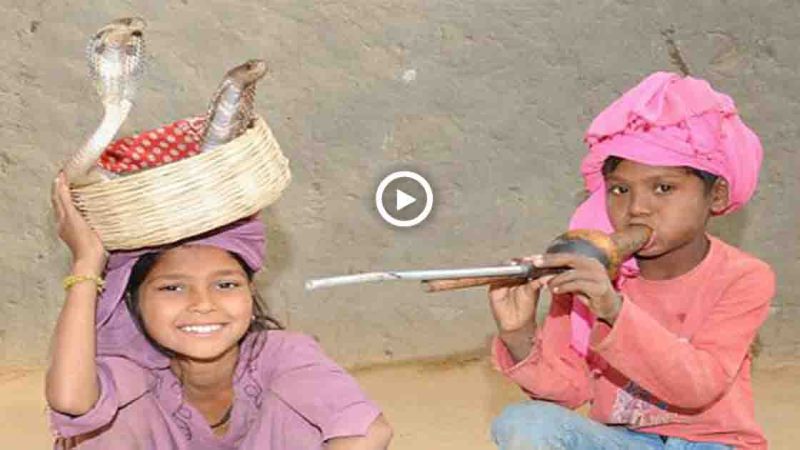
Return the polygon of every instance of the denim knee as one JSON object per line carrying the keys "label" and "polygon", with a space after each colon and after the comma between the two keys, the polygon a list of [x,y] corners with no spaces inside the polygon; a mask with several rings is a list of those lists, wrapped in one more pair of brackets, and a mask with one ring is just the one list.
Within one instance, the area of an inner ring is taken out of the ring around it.
{"label": "denim knee", "polygon": [[552,445],[561,440],[561,435],[560,425],[568,421],[571,411],[550,402],[540,401],[529,401],[507,406],[493,422],[491,427],[493,440],[498,444],[510,444],[514,442],[524,442],[532,448],[541,445]]}

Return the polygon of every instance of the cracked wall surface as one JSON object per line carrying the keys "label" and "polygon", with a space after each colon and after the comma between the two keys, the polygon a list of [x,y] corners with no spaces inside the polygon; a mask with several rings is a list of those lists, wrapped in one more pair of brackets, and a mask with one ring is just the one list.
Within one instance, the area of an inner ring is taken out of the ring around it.
{"label": "cracked wall surface", "polygon": [[[688,70],[734,97],[742,115],[764,141],[765,157],[759,191],[745,211],[717,220],[712,229],[723,238],[772,263],[780,282],[771,317],[762,332],[765,353],[796,356],[800,351],[800,277],[798,273],[798,126],[800,81],[796,72],[800,58],[800,3],[792,0],[760,2],[712,0],[694,1],[439,1],[395,0],[322,2],[312,1],[113,1],[96,3],[3,0],[0,5],[3,38],[0,56],[0,140],[0,233],[4,250],[0,263],[0,364],[36,364],[44,361],[49,337],[64,296],[59,282],[68,269],[66,250],[54,237],[48,197],[50,182],[60,164],[100,122],[101,107],[88,80],[83,51],[88,35],[111,18],[139,14],[148,20],[149,67],[124,134],[202,112],[225,70],[254,56],[267,59],[271,72],[259,85],[256,108],[269,122],[290,160],[295,179],[281,200],[263,215],[269,223],[268,268],[257,280],[274,313],[290,327],[318,336],[328,351],[341,362],[364,364],[410,358],[433,357],[483,348],[494,328],[483,290],[428,295],[412,283],[351,286],[308,293],[302,289],[306,278],[369,270],[484,265],[537,251],[562,230],[581,195],[578,162],[583,153],[582,134],[595,114],[652,70]],[[398,168],[415,169],[430,179],[437,197],[434,212],[422,226],[401,232],[382,222],[373,205],[374,191],[381,177]]]}

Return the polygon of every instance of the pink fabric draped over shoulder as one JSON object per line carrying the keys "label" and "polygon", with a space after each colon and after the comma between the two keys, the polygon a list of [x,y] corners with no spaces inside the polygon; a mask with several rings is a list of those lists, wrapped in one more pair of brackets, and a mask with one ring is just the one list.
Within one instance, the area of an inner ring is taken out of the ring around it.
{"label": "pink fabric draped over shoulder", "polygon": [[[731,98],[714,90],[707,81],[665,72],[657,72],[649,76],[610,105],[594,119],[584,137],[589,150],[581,165],[581,171],[589,197],[574,213],[569,224],[570,229],[582,228],[597,229],[609,233],[614,231],[606,212],[605,185],[601,170],[604,162],[610,155],[655,166],[685,166],[695,168],[720,176],[728,182],[730,194],[729,202],[724,214],[739,209],[752,197],[757,184],[763,153],[760,141],[756,134],[743,123]],[[572,321],[572,347],[582,355],[587,355],[590,331],[594,320],[586,306],[579,302],[573,302]],[[618,284],[638,274],[635,262],[633,258],[625,262]]]}

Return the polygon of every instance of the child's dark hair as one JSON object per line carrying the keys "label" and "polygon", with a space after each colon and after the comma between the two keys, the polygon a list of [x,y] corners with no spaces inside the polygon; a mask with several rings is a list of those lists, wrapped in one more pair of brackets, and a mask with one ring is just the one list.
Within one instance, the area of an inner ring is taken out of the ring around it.
{"label": "child's dark hair", "polygon": [[[125,292],[125,301],[127,308],[138,328],[154,348],[166,356],[171,358],[175,356],[174,352],[162,346],[149,335],[144,326],[139,305],[139,289],[149,273],[158,261],[164,251],[152,253],[148,253],[140,257],[133,268]],[[284,329],[279,321],[269,315],[267,306],[258,291],[253,291],[253,312],[254,316],[245,335],[255,332],[269,330]],[[241,266],[245,272],[249,282],[253,280],[254,272],[238,254],[232,252],[228,252]]]}
{"label": "child's dark hair", "polygon": [[[710,192],[716,181],[719,177],[718,176],[702,170],[686,166],[682,166],[694,175],[700,178],[703,182],[706,194]],[[602,168],[602,173],[604,177],[606,177],[611,174],[624,159],[616,156],[608,156],[604,162]]]}

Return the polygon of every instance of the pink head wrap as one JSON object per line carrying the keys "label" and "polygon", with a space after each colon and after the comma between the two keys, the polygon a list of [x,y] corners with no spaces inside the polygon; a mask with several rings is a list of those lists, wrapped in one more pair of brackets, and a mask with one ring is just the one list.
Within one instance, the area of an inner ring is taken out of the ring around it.
{"label": "pink head wrap", "polygon": [[257,217],[237,222],[209,233],[182,241],[174,245],[131,251],[112,253],[106,267],[105,288],[98,302],[96,316],[97,356],[121,356],[132,360],[148,368],[161,368],[169,366],[169,359],[154,348],[139,330],[129,312],[123,299],[132,269],[141,256],[179,245],[204,245],[216,247],[230,251],[240,256],[253,271],[258,271],[262,267],[265,250],[264,224]]}
{"label": "pink head wrap", "polygon": [[[615,156],[654,166],[688,166],[720,176],[729,183],[729,203],[724,213],[738,209],[750,199],[756,188],[763,152],[759,138],[741,120],[732,99],[727,95],[714,91],[707,81],[658,71],[649,76],[610,105],[595,118],[584,136],[589,150],[580,167],[590,197],[577,208],[570,222],[570,229],[581,228],[597,229],[609,233],[614,231],[606,213],[604,177],[601,172],[606,157]],[[594,320],[586,306],[579,302],[573,302],[572,321],[572,347],[584,356],[588,350],[590,330]],[[619,282],[638,273],[635,262],[632,258],[624,264]]]}

